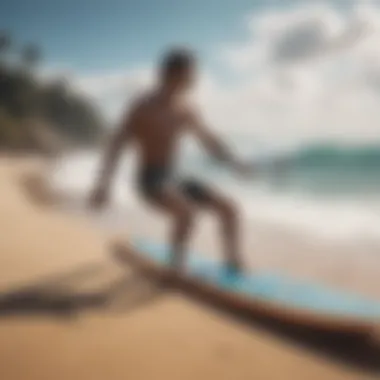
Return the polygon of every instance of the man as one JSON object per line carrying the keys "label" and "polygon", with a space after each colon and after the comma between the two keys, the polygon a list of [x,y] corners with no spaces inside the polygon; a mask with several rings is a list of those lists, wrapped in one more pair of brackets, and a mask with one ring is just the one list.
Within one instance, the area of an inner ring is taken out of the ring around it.
{"label": "man", "polygon": [[154,91],[135,102],[113,139],[106,153],[101,174],[91,198],[92,207],[101,207],[107,199],[109,186],[119,155],[127,143],[133,143],[138,150],[139,158],[139,166],[137,179],[138,191],[149,204],[168,214],[173,219],[173,230],[171,238],[172,266],[180,272],[183,268],[186,244],[193,227],[195,215],[198,208],[208,209],[217,215],[221,224],[221,234],[228,270],[239,271],[242,267],[239,244],[239,214],[233,203],[218,191],[193,180],[175,180],[173,176],[176,148],[183,133],[192,133],[212,155],[242,173],[246,172],[246,167],[238,162],[217,137],[212,134],[203,123],[198,113],[184,100],[184,96],[195,81],[196,63],[191,53],[183,49],[175,49],[166,54],[160,66],[158,87]]}

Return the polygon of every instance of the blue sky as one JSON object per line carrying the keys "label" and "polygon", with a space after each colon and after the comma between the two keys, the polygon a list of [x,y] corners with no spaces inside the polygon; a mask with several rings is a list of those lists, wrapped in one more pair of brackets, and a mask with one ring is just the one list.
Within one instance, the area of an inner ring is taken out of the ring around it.
{"label": "blue sky", "polygon": [[10,30],[14,37],[21,42],[30,41],[38,43],[44,51],[45,60],[53,64],[64,64],[79,70],[115,69],[124,65],[129,66],[137,65],[154,60],[162,49],[171,44],[182,43],[194,46],[205,61],[212,64],[214,57],[213,53],[221,43],[245,38],[246,32],[242,21],[247,14],[287,5],[296,1],[278,0],[267,1],[263,0],[120,0],[17,0],[7,1],[1,5],[0,26]]}
{"label": "blue sky", "polygon": [[204,69],[199,92],[199,101],[212,124],[225,129],[245,131],[261,137],[283,141],[287,139],[349,139],[354,141],[379,139],[380,100],[380,0],[137,0],[133,1],[123,0],[7,0],[1,4],[0,28],[8,29],[18,43],[35,42],[43,49],[43,61],[40,67],[41,73],[47,77],[52,73],[63,72],[76,88],[91,96],[111,119],[115,120],[136,92],[149,82],[154,65],[162,50],[173,44],[188,44],[199,54]]}

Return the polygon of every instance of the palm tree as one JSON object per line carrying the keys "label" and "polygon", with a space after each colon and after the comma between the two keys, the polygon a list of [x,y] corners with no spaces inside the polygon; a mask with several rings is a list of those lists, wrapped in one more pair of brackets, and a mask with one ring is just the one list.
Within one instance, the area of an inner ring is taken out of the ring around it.
{"label": "palm tree", "polygon": [[34,67],[40,61],[41,57],[41,51],[39,47],[37,45],[33,44],[26,44],[22,50],[21,54],[22,64],[27,68]]}
{"label": "palm tree", "polygon": [[11,42],[11,38],[8,32],[6,31],[0,31],[0,61],[2,61],[4,60],[6,55],[9,51],[12,44]]}
{"label": "palm tree", "polygon": [[2,52],[8,50],[11,44],[11,41],[9,33],[6,31],[0,31],[0,52]]}

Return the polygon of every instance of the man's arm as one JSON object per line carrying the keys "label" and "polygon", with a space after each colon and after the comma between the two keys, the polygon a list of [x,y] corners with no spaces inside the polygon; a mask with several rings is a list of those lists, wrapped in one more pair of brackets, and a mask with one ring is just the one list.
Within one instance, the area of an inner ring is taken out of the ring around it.
{"label": "man's arm", "polygon": [[192,133],[196,136],[203,146],[214,158],[227,164],[240,172],[243,168],[241,164],[224,143],[221,139],[212,132],[203,122],[198,115],[191,111],[188,115],[187,122]]}
{"label": "man's arm", "polygon": [[106,201],[110,184],[115,171],[116,166],[123,148],[132,138],[134,130],[136,127],[136,110],[126,116],[122,121],[121,125],[113,136],[105,152],[101,168],[100,174],[97,180],[96,185],[91,198],[92,205],[96,207],[99,206]]}

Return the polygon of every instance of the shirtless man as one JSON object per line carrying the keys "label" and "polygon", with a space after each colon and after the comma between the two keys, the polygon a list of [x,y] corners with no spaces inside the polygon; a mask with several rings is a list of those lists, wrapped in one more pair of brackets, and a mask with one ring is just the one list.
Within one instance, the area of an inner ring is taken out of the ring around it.
{"label": "shirtless man", "polygon": [[184,133],[191,133],[198,139],[211,155],[242,173],[246,173],[246,166],[238,162],[222,143],[203,123],[198,113],[184,101],[183,96],[195,81],[196,63],[191,53],[183,49],[174,49],[167,54],[162,61],[159,73],[159,84],[153,92],[141,98],[134,104],[115,135],[105,155],[102,171],[91,197],[92,207],[100,208],[107,199],[110,182],[120,153],[127,143],[133,143],[138,150],[139,158],[139,166],[137,179],[138,191],[149,204],[168,214],[173,221],[173,229],[171,243],[172,264],[176,270],[183,270],[184,254],[187,241],[192,230],[197,209],[202,208],[208,209],[216,214],[221,224],[221,236],[228,270],[237,271],[242,269],[242,265],[239,246],[239,214],[233,202],[216,190],[194,180],[174,180],[173,175],[173,167],[176,160],[176,145]]}

